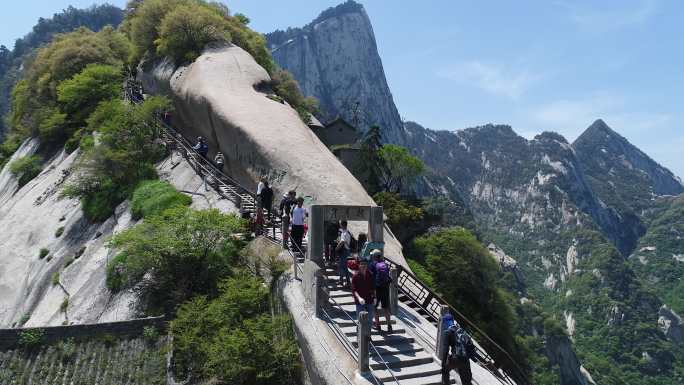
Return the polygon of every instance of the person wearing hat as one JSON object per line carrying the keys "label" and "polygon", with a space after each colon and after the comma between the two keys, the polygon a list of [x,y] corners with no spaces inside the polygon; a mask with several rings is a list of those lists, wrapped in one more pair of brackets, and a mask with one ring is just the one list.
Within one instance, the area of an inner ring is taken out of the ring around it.
{"label": "person wearing hat", "polygon": [[383,310],[387,326],[387,332],[392,333],[392,329],[390,309],[390,301],[389,296],[391,280],[389,265],[384,260],[382,251],[378,249],[374,249],[370,253],[371,260],[369,269],[373,275],[375,285],[376,301],[375,305],[376,309],[374,326],[377,331],[381,331],[379,308]]}
{"label": "person wearing hat", "polygon": [[447,313],[442,318],[445,331],[444,339],[445,343],[442,353],[442,384],[446,385],[450,384],[450,371],[455,368],[458,372],[462,385],[472,385],[472,374],[470,364],[470,358],[480,358],[476,351],[475,346],[469,334],[456,322],[451,314]]}
{"label": "person wearing hat", "polygon": [[206,158],[208,153],[208,146],[205,139],[201,136],[197,136],[197,143],[193,146],[193,150],[194,150],[203,157]]}

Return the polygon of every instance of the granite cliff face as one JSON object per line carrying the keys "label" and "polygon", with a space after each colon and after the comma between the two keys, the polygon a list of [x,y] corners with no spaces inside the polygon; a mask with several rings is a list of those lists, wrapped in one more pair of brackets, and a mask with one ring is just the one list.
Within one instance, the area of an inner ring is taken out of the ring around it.
{"label": "granite cliff face", "polygon": [[[0,329],[15,326],[47,326],[106,322],[136,318],[131,306],[136,299],[131,291],[113,294],[106,288],[106,263],[116,252],[106,246],[111,236],[136,224],[131,217],[127,202],[121,203],[113,216],[100,223],[90,222],[85,218],[79,200],[60,197],[60,190],[75,177],[71,170],[79,158],[79,151],[69,154],[61,152],[46,161],[42,173],[20,188],[7,165],[0,171],[0,274]],[[237,208],[211,191],[204,191],[202,180],[186,162],[179,163],[166,159],[157,166],[158,174],[180,190],[193,192],[193,208],[217,207],[226,212],[238,212]],[[12,160],[36,153],[38,141],[33,139],[25,142],[14,155]],[[43,256],[41,249],[48,250]]]}
{"label": "granite cliff face", "polygon": [[336,7],[325,11],[311,23],[301,28],[290,28],[285,31],[276,31],[266,35],[273,57],[279,66],[291,72],[299,83],[305,95],[315,97],[320,101],[321,120],[326,122],[339,116],[363,130],[374,124],[381,126],[384,141],[402,143],[404,135],[401,119],[393,101],[391,93],[386,81],[381,60],[378,54],[374,33],[369,19],[362,5],[349,1]]}

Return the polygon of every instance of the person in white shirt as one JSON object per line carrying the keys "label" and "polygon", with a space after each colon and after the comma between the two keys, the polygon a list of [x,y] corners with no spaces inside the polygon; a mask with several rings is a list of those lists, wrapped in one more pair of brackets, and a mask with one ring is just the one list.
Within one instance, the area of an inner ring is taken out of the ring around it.
{"label": "person in white shirt", "polygon": [[347,262],[348,258],[351,254],[351,234],[347,227],[349,225],[345,219],[340,222],[340,234],[336,250],[336,254],[339,256],[338,263],[339,282],[340,286],[350,285],[349,271],[347,267]]}
{"label": "person in white shirt", "polygon": [[304,199],[300,196],[297,200],[297,205],[292,211],[292,216],[291,220],[292,226],[291,236],[293,243],[298,247],[298,251],[302,249],[302,241],[304,233],[304,225],[306,217],[308,217],[308,213],[307,209],[303,207]]}

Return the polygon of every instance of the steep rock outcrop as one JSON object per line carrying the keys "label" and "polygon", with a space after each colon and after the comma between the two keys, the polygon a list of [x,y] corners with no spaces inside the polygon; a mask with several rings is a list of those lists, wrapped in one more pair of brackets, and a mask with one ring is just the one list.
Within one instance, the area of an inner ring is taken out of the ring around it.
{"label": "steep rock outcrop", "polygon": [[547,354],[552,364],[558,365],[560,369],[561,385],[595,385],[595,383],[586,369],[582,367],[573,349],[570,340],[566,337],[552,337],[547,339],[546,346]]}
{"label": "steep rock outcrop", "polygon": [[[94,323],[129,319],[135,317],[130,306],[135,299],[131,291],[112,295],[105,286],[107,262],[115,253],[106,246],[111,236],[134,225],[126,202],[120,205],[113,216],[101,223],[90,222],[84,216],[78,200],[60,197],[60,190],[73,179],[71,170],[79,155],[77,151],[69,155],[63,152],[46,161],[42,173],[20,189],[7,165],[0,173],[0,275],[0,327],[10,327],[24,322],[25,326],[60,325],[64,323]],[[237,212],[236,208],[210,191],[204,191],[202,181],[184,160],[176,165],[169,158],[157,166],[159,174],[180,190],[193,192],[193,208],[218,207],[227,212]],[[32,154],[38,149],[38,142],[34,139],[26,141],[14,155],[13,159]],[[66,298],[69,302],[65,312],[59,309]],[[41,258],[40,252],[43,247],[50,252]]]}
{"label": "steep rock outcrop", "polygon": [[378,124],[382,130],[383,140],[395,143],[403,143],[403,129],[401,119],[386,81],[372,26],[363,6],[353,1],[348,1],[338,6],[327,10],[304,28],[289,28],[285,31],[276,31],[266,35],[273,57],[279,66],[291,72],[299,83],[304,95],[316,97],[319,101],[322,121],[328,121],[340,116],[363,130],[374,124]]}
{"label": "steep rock outcrop", "polygon": [[658,312],[658,324],[661,330],[668,339],[680,345],[684,346],[684,322],[679,315],[665,305],[663,305]]}
{"label": "steep rock outcrop", "polygon": [[[209,139],[211,158],[219,148],[226,157],[226,168],[230,174],[245,186],[255,186],[259,176],[267,175],[277,194],[296,188],[298,195],[309,196],[314,204],[375,205],[362,186],[327,148],[290,107],[268,98],[266,93],[261,91],[270,80],[268,73],[243,49],[231,45],[207,49],[195,62],[187,66],[176,68],[167,61],[151,64],[139,74],[146,92],[167,94],[174,102],[176,110],[174,114],[175,123],[184,130],[184,134],[189,137],[201,135]],[[385,231],[386,253],[405,264],[399,243],[390,232]],[[365,227],[358,227],[357,231],[365,231]]]}

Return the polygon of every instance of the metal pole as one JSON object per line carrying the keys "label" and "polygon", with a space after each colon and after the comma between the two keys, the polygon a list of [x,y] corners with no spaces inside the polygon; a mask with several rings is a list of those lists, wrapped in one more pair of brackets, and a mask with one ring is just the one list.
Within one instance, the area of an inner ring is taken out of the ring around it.
{"label": "metal pole", "polygon": [[358,317],[358,334],[357,338],[358,344],[358,369],[360,373],[366,373],[370,371],[369,366],[369,350],[370,328],[367,311],[361,311]]}
{"label": "metal pole", "polygon": [[390,269],[390,275],[391,279],[389,296],[390,294],[390,308],[391,314],[396,315],[398,314],[398,270],[395,266]]}
{"label": "metal pole", "polygon": [[439,314],[439,319],[437,320],[438,324],[438,334],[436,339],[435,354],[440,361],[443,355],[444,343],[444,338],[446,330],[443,320],[443,316],[449,312],[449,307],[445,305],[440,305]]}

